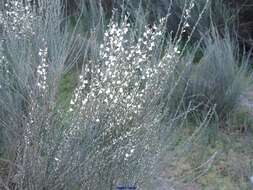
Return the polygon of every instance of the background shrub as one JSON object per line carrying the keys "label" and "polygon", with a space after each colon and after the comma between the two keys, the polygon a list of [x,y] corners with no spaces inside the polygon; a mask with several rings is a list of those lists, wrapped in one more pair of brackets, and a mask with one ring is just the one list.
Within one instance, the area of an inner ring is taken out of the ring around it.
{"label": "background shrub", "polygon": [[203,49],[203,56],[198,64],[194,65],[192,73],[190,77],[191,78],[189,83],[188,94],[189,97],[196,96],[195,103],[203,103],[203,109],[209,110],[209,108],[215,106],[217,114],[221,120],[225,119],[226,115],[230,112],[237,106],[240,101],[240,97],[248,90],[251,84],[251,76],[249,73],[249,54],[245,53],[246,54],[241,55],[239,51],[238,43],[232,39],[228,33],[224,37],[220,37],[216,31],[212,33],[206,38],[204,40],[205,45]]}

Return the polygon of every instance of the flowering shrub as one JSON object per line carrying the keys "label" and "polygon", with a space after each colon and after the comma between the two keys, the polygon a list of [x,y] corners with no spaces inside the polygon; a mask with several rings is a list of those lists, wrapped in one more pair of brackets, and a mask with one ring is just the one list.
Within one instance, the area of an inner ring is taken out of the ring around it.
{"label": "flowering shrub", "polygon": [[[172,130],[183,125],[191,108],[181,111],[181,104],[175,107],[169,106],[175,104],[172,95],[182,78],[178,68],[182,54],[178,46],[178,42],[173,41],[169,35],[165,41],[165,34],[166,19],[160,19],[156,24],[144,26],[144,31],[135,31],[134,24],[130,22],[127,16],[120,21],[113,17],[103,35],[103,40],[97,50],[95,55],[91,54],[84,58],[85,62],[79,78],[78,84],[74,91],[67,112],[59,105],[58,96],[59,85],[68,61],[72,63],[77,60],[78,54],[72,55],[76,46],[75,40],[81,37],[74,34],[69,35],[67,30],[61,30],[62,22],[60,0],[51,1],[45,0],[41,7],[44,13],[37,12],[35,23],[27,8],[20,9],[14,14],[20,17],[19,23],[13,28],[10,22],[1,21],[5,26],[1,60],[5,63],[5,67],[1,70],[0,81],[4,87],[4,92],[0,87],[1,104],[0,117],[1,125],[8,129],[8,143],[15,145],[9,146],[8,157],[12,160],[8,172],[10,177],[3,176],[4,186],[14,186],[14,189],[25,189],[30,188],[38,190],[51,189],[111,189],[126,182],[153,184],[153,179],[157,174],[157,163],[162,155],[172,143]],[[23,28],[22,22],[27,18],[34,27]],[[19,1],[13,1],[9,9],[20,6]],[[182,28],[181,35],[187,25],[186,21]],[[179,100],[185,95],[179,94]]]}
{"label": "flowering shrub", "polygon": [[[111,114],[109,110],[113,112],[117,109],[119,114],[123,113],[128,115],[120,116],[114,115],[116,121],[123,124],[126,122],[120,120],[123,119],[131,119],[134,114],[139,114],[143,109],[147,96],[154,96],[162,92],[158,85],[161,85],[160,75],[166,77],[168,73],[172,71],[172,64],[163,61],[156,63],[153,55],[158,42],[161,41],[162,31],[155,26],[151,28],[146,27],[146,31],[144,33],[142,38],[139,38],[137,43],[135,43],[135,39],[126,39],[130,36],[128,32],[130,26],[126,20],[120,26],[112,21],[109,25],[109,29],[105,33],[104,41],[100,48],[98,58],[90,61],[85,67],[82,74],[80,76],[80,84],[75,91],[74,96],[71,101],[71,106],[70,111],[77,109],[86,117],[95,121],[99,121],[101,116],[103,117],[99,111],[101,107],[106,107],[108,114]],[[123,117],[121,119],[117,117]]]}
{"label": "flowering shrub", "polygon": [[[141,161],[146,164],[141,170],[145,169],[157,154],[149,155],[153,150],[152,142],[159,146],[157,143],[157,137],[150,137],[155,133],[152,128],[156,126],[159,122],[160,114],[154,115],[153,112],[158,112],[163,105],[159,105],[159,100],[164,94],[164,88],[174,72],[174,66],[178,61],[179,56],[177,48],[173,44],[169,44],[161,56],[165,19],[160,20],[158,24],[151,27],[146,26],[143,35],[137,39],[130,34],[132,29],[126,17],[123,22],[117,23],[112,19],[108,26],[108,30],[105,32],[103,41],[99,48],[98,55],[89,60],[84,67],[79,79],[79,84],[75,90],[71,100],[68,112],[74,120],[69,128],[64,131],[65,139],[62,150],[73,150],[78,140],[86,139],[84,144],[92,144],[92,148],[86,147],[83,151],[72,153],[72,158],[79,167],[78,160],[81,157],[88,159],[85,161],[93,164],[110,162],[113,166],[109,164],[103,165],[98,168],[91,169],[87,163],[85,171],[95,170],[92,179],[97,178],[96,173],[100,173],[100,180],[108,180],[106,176],[108,172],[113,175],[112,179],[114,184],[123,179],[128,172],[136,171],[136,175],[144,175],[137,170],[128,162],[137,163]],[[58,154],[57,159],[59,164],[65,163],[67,152],[63,151]],[[87,186],[96,187],[96,182],[92,181],[86,181]],[[125,166],[122,170],[122,166],[120,162],[124,162]],[[103,185],[109,182],[104,181]],[[112,168],[118,168],[116,171]],[[102,171],[106,172],[104,175]]]}
{"label": "flowering shrub", "polygon": [[227,32],[223,39],[218,35],[214,28],[213,30],[216,32],[211,33],[209,37],[204,40],[205,46],[204,54],[199,64],[195,66],[193,71],[190,76],[190,79],[188,91],[188,97],[196,96],[190,100],[196,104],[203,103],[203,110],[208,110],[215,105],[218,118],[221,120],[225,120],[226,118],[237,106],[240,101],[241,95],[245,93],[249,88],[252,80],[248,70],[249,64],[249,56],[246,52],[242,55],[239,54],[239,47]]}
{"label": "flowering shrub", "polygon": [[14,0],[10,1],[7,1],[4,5],[3,11],[0,12],[0,23],[3,27],[4,32],[8,34],[12,34],[16,37],[18,38],[24,35],[30,35],[34,34],[33,27],[32,25],[35,18],[35,15],[32,10],[30,6],[23,6],[22,1],[20,0]]}

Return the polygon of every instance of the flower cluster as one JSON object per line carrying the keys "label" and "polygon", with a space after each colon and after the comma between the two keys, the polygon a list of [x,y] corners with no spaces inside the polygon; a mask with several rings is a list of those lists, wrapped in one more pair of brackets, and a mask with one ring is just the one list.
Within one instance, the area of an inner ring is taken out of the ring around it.
{"label": "flower cluster", "polygon": [[[143,97],[145,93],[145,89],[149,87],[144,84],[147,79],[152,77],[155,71],[150,68],[147,62],[151,63],[151,53],[155,46],[155,43],[158,37],[161,36],[161,32],[156,32],[157,28],[154,27],[153,30],[147,27],[145,33],[143,34],[143,38],[139,38],[137,43],[128,40],[127,38],[130,25],[126,22],[119,26],[119,25],[111,21],[108,31],[105,32],[104,43],[100,45],[100,50],[98,64],[91,60],[80,77],[80,85],[76,90],[73,98],[71,101],[71,105],[75,105],[79,104],[82,111],[87,111],[87,104],[92,101],[99,101],[93,109],[94,114],[98,110],[100,105],[113,108],[114,107],[120,108],[136,114],[141,110]],[[93,118],[98,121],[100,118]],[[85,95],[82,93],[85,91]]]}
{"label": "flower cluster", "polygon": [[11,82],[9,80],[9,78],[10,72],[8,64],[8,61],[4,51],[3,45],[4,41],[2,40],[0,40],[0,89],[3,88],[4,85],[2,84]]}
{"label": "flower cluster", "polygon": [[162,89],[161,87],[172,68],[172,62],[168,59],[174,59],[175,53],[168,52],[161,61],[156,61],[160,59],[156,53],[156,49],[159,46],[163,36],[163,30],[166,19],[161,19],[159,25],[146,26],[142,36],[137,38],[131,36],[130,31],[131,27],[126,18],[121,24],[111,21],[105,34],[103,42],[100,46],[98,58],[91,60],[86,65],[79,79],[79,83],[70,102],[71,106],[69,112],[77,110],[81,114],[83,119],[91,120],[98,123],[105,118],[112,127],[124,125],[135,117],[142,114],[145,104],[149,103],[150,99],[159,95]]}
{"label": "flower cluster", "polygon": [[48,50],[46,42],[45,43],[43,39],[44,46],[43,49],[39,49],[39,51],[38,55],[40,58],[40,63],[37,68],[37,86],[39,89],[40,90],[45,91],[47,87],[47,76],[48,64],[47,62]]}
{"label": "flower cluster", "polygon": [[[2,43],[3,43],[1,39],[0,44],[0,75],[2,75],[3,77],[5,70],[6,59],[3,53],[3,48]],[[1,85],[2,79],[0,82],[0,91],[2,88],[2,83]]]}
{"label": "flower cluster", "polygon": [[188,7],[186,9],[184,15],[183,15],[185,19],[189,19],[191,16],[191,12],[192,10],[195,6],[195,0],[191,0]]}
{"label": "flower cluster", "polygon": [[0,70],[1,72],[3,68],[4,68],[6,60],[6,58],[3,52],[4,51],[3,46],[3,40],[0,40],[0,66],[1,70]]}
{"label": "flower cluster", "polygon": [[191,0],[189,3],[189,5],[186,4],[186,9],[184,10],[183,17],[184,21],[183,23],[182,32],[185,33],[190,26],[189,21],[190,17],[191,19],[191,14],[192,10],[195,6],[195,0]]}
{"label": "flower cluster", "polygon": [[19,38],[23,36],[34,34],[33,28],[32,25],[33,20],[35,17],[34,13],[32,12],[32,8],[29,6],[23,6],[22,1],[20,0],[12,0],[4,4],[4,9],[0,13],[0,25],[2,25],[5,33],[10,34],[17,38]]}

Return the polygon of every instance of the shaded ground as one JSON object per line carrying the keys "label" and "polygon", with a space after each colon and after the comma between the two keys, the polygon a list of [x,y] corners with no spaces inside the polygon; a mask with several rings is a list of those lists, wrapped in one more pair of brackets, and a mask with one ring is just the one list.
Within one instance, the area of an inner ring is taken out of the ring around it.
{"label": "shaded ground", "polygon": [[[162,170],[159,183],[161,184],[156,190],[249,190],[253,189],[253,184],[250,183],[250,177],[253,176],[253,91],[250,91],[241,97],[240,105],[234,117],[226,124],[227,128],[220,130],[213,136],[209,133],[208,128],[202,135],[205,139],[199,139],[194,142],[187,153],[180,159],[172,163],[166,163],[166,158],[162,165]],[[191,132],[187,128],[184,135],[186,139],[189,136]]]}
{"label": "shaded ground", "polygon": [[[173,189],[178,190],[250,190],[251,186],[249,178],[253,173],[253,134],[251,130],[242,134],[237,133],[231,134],[220,132],[219,136],[220,140],[213,145],[204,146],[204,145],[194,144],[190,153],[187,158],[183,158],[172,165],[168,163],[166,168],[164,168],[166,173],[163,177],[164,179],[161,183],[161,187],[157,188],[167,190]],[[198,166],[208,160],[208,156],[211,156],[215,151],[217,154],[212,165],[205,165],[202,170],[198,171]],[[172,185],[171,185],[170,181],[174,179],[182,179],[181,181]],[[173,177],[169,174],[173,172]],[[171,186],[167,185],[167,189],[166,188],[166,184],[170,184]]]}

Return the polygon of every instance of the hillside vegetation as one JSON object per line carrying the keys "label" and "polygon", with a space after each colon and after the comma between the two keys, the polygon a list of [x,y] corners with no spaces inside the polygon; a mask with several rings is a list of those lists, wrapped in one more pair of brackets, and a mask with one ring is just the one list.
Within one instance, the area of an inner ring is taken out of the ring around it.
{"label": "hillside vegetation", "polygon": [[248,2],[233,1],[183,0],[174,1],[158,0],[141,1],[107,0],[98,1],[88,0],[79,1],[59,0],[5,0],[0,2],[0,189],[7,190],[112,190],[116,189],[167,190],[248,190],[252,188],[250,178],[253,174],[253,106],[251,38],[252,34],[250,18],[244,15],[252,9]]}

